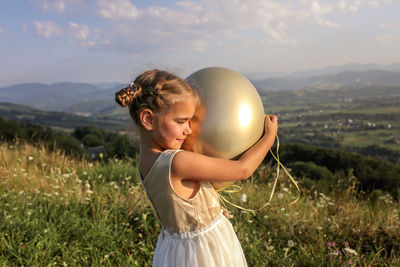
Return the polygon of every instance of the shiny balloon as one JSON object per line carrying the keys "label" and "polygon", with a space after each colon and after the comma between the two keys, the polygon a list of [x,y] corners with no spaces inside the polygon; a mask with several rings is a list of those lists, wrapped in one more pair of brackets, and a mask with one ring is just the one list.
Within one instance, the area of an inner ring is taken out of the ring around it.
{"label": "shiny balloon", "polygon": [[[196,110],[193,118],[191,122],[192,133],[186,140],[182,148],[188,150],[200,153],[205,155],[227,159],[233,159],[237,158],[259,140],[263,134],[264,130],[264,108],[260,97],[257,91],[250,81],[242,75],[227,68],[215,67],[200,69],[186,78],[186,82],[196,91],[200,97],[200,104]],[[224,188],[234,182],[214,182],[213,185],[216,190]]]}

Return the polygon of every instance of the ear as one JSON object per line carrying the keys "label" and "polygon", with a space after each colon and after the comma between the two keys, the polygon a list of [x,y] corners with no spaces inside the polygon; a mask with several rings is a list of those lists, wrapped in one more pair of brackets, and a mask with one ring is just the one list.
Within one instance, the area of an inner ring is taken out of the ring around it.
{"label": "ear", "polygon": [[149,131],[153,130],[154,122],[154,116],[153,112],[149,109],[144,109],[139,113],[140,122],[145,129]]}

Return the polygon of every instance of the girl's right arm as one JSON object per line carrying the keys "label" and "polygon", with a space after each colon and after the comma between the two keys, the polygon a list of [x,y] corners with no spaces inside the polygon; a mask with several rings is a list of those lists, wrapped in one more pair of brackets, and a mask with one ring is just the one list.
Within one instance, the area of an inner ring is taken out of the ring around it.
{"label": "girl's right arm", "polygon": [[229,160],[211,157],[196,153],[187,151],[183,151],[175,155],[172,162],[171,175],[172,179],[187,180],[195,180],[199,181],[203,180],[212,181],[228,181],[243,180],[249,178],[265,157],[274,142],[277,133],[278,125],[277,117],[274,115],[265,115],[265,133],[261,139],[241,156],[238,160]]}

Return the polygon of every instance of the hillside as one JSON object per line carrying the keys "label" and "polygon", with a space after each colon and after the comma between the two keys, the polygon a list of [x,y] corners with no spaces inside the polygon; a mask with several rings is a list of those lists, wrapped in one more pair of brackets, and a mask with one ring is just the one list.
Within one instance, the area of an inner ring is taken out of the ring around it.
{"label": "hillside", "polygon": [[108,89],[104,89],[94,85],[83,83],[69,83],[56,83],[48,85],[47,84],[35,83],[19,84],[11,86],[0,88],[0,96],[1,102],[7,102],[26,105],[39,109],[49,111],[64,111],[69,107],[78,104],[87,103],[93,101],[112,99],[114,92],[114,88],[118,85],[110,84],[114,86]]}
{"label": "hillside", "polygon": [[121,117],[112,117],[103,116],[93,117],[64,112],[46,111],[33,108],[28,106],[9,103],[0,103],[0,116],[17,121],[28,121],[39,124],[43,126],[48,126],[59,129],[59,130],[70,131],[76,127],[89,125],[107,129],[113,129],[117,131],[126,131],[131,128],[131,124],[129,124],[129,113],[121,114]]}
{"label": "hillside", "polygon": [[273,78],[257,81],[253,81],[253,83],[258,90],[262,91],[266,90],[271,91],[294,90],[317,89],[322,89],[326,90],[344,88],[342,87],[369,86],[377,85],[382,86],[396,86],[400,85],[400,72],[392,72],[380,70],[369,70],[367,71],[348,71],[335,74],[328,74],[313,76],[302,78],[291,77]]}

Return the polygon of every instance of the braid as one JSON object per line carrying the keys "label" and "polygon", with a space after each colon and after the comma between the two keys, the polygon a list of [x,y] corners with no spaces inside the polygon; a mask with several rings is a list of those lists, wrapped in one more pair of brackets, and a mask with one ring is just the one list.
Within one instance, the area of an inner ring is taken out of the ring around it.
{"label": "braid", "polygon": [[168,107],[177,101],[183,100],[180,96],[190,94],[195,97],[195,93],[189,85],[183,80],[177,76],[168,72],[155,69],[145,72],[137,77],[129,86],[118,91],[115,95],[115,101],[123,107],[128,105],[130,114],[133,120],[140,126],[140,122],[139,114],[144,109],[149,109],[155,113],[162,112],[168,109]]}
{"label": "braid", "polygon": [[115,101],[123,107],[127,106],[129,104],[136,98],[141,94],[142,90],[139,84],[131,83],[130,86],[122,89],[115,94]]}

